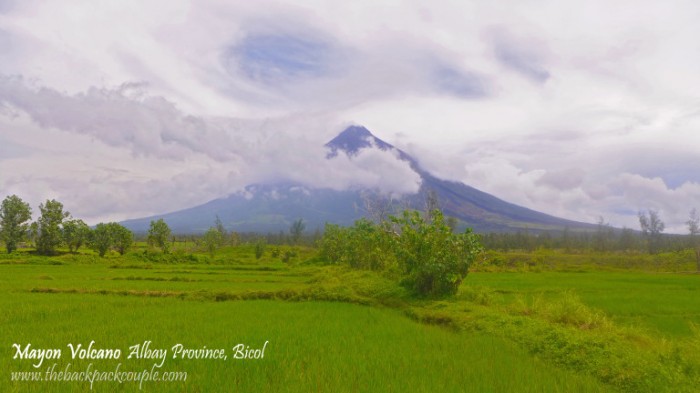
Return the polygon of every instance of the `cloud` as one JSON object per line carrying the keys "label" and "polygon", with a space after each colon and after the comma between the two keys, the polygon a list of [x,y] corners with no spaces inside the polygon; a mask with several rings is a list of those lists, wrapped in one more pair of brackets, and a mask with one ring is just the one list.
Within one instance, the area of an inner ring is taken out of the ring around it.
{"label": "cloud", "polygon": [[120,147],[128,147],[135,156],[147,156],[152,155],[183,160],[193,153],[205,154],[216,160],[229,160],[235,157],[234,152],[226,147],[234,145],[226,132],[211,126],[197,117],[184,115],[170,102],[162,98],[142,95],[142,85],[126,83],[116,89],[92,88],[83,94],[67,95],[52,89],[43,87],[30,87],[22,78],[0,77],[0,104],[26,112],[39,125],[92,136],[111,146]]}
{"label": "cloud", "polygon": [[313,37],[298,37],[282,34],[272,34],[268,35],[253,35],[245,37],[240,44],[228,50],[229,64],[235,59],[242,72],[250,79],[267,84],[284,83],[291,79],[320,77],[328,74],[334,63],[331,58],[332,47],[328,43]]}
{"label": "cloud", "polygon": [[[350,162],[323,163],[323,146],[348,120],[366,126],[384,139],[415,155],[422,165],[446,178],[460,180],[512,202],[552,214],[591,222],[601,215],[614,224],[636,226],[635,210],[657,206],[671,228],[682,228],[684,206],[696,203],[700,111],[697,99],[699,53],[695,49],[700,28],[695,19],[700,6],[693,0],[615,2],[515,2],[506,9],[494,2],[451,2],[428,8],[416,2],[373,1],[371,9],[361,2],[234,2],[219,0],[191,2],[120,0],[87,5],[80,2],[0,1],[0,119],[0,185],[3,191],[23,192],[35,199],[56,195],[94,216],[166,211],[194,205],[236,190],[251,182],[289,178],[336,187],[350,187],[359,182],[376,185],[379,177],[395,180],[392,189],[411,189],[414,177],[390,155],[368,155],[351,170]],[[99,195],[99,201],[89,201],[82,190]]]}
{"label": "cloud", "polygon": [[12,9],[15,5],[15,0],[0,0],[0,14],[7,13],[12,10]]}
{"label": "cloud", "polygon": [[533,81],[539,83],[545,83],[551,76],[550,72],[545,68],[546,49],[543,44],[530,39],[526,39],[522,37],[518,37],[505,28],[501,27],[495,27],[489,29],[486,35],[492,46],[494,55],[500,64],[511,70],[516,72]]}
{"label": "cloud", "polygon": [[356,42],[353,38],[339,34],[328,26],[313,21],[306,15],[298,15],[294,12],[275,18],[251,19],[258,23],[243,22],[243,31],[224,45],[220,61],[225,72],[221,75],[223,93],[236,98],[244,98],[263,105],[273,104],[296,110],[338,110],[398,96],[448,96],[459,99],[480,99],[490,95],[492,82],[489,76],[464,63],[460,56],[446,48],[405,33],[393,32],[374,37],[370,41]]}
{"label": "cloud", "polygon": [[485,97],[488,93],[488,81],[484,78],[472,73],[444,66],[435,70],[434,75],[435,84],[438,92],[443,92],[461,98],[480,98]]}
{"label": "cloud", "polygon": [[236,192],[249,184],[259,182],[294,181],[308,186],[338,189],[359,188],[375,188],[386,193],[416,192],[419,176],[393,152],[364,152],[351,160],[345,157],[327,161],[324,142],[340,131],[335,115],[324,113],[305,113],[265,119],[218,118],[188,115],[178,110],[174,104],[161,97],[151,96],[141,85],[124,85],[114,89],[95,89],[74,95],[63,94],[52,89],[32,87],[21,78],[0,78],[0,101],[7,109],[5,114],[0,114],[0,127],[9,131],[0,138],[4,143],[0,151],[0,190],[26,196],[35,205],[48,198],[58,198],[75,215],[91,221],[142,216],[185,208]]}
{"label": "cloud", "polygon": [[582,185],[586,173],[580,168],[571,168],[564,170],[546,171],[535,183],[537,185],[544,185],[561,191],[573,189]]}

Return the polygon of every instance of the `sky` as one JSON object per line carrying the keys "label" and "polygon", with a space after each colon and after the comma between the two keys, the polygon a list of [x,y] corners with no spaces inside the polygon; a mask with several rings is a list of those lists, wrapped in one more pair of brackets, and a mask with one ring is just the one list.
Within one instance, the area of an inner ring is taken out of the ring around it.
{"label": "sky", "polygon": [[423,167],[443,178],[463,182],[508,201],[560,217],[637,228],[639,210],[657,209],[669,232],[684,233],[689,211],[700,206],[700,7],[698,1],[554,1],[294,1],[154,0],[74,1],[0,0],[0,197],[17,193],[37,211],[39,202],[56,198],[74,215],[91,224],[168,212],[197,205],[241,190],[247,184],[289,179],[321,188],[375,187],[387,192],[408,193],[417,190],[417,176],[391,152],[366,152],[354,159],[325,160],[324,143],[350,124],[364,125],[378,137],[413,155]]}

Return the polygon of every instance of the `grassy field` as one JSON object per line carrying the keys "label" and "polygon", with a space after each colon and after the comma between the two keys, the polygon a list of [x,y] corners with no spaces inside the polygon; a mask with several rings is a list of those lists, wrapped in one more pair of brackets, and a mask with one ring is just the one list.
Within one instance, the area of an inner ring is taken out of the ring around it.
{"label": "grassy field", "polygon": [[586,305],[604,311],[615,323],[647,330],[650,334],[671,339],[678,337],[688,337],[694,334],[693,325],[700,325],[700,276],[687,274],[672,274],[649,272],[610,272],[588,271],[576,273],[546,272],[536,273],[473,273],[464,285],[468,287],[485,287],[492,291],[497,303],[506,303],[515,299],[519,296],[531,299],[538,297],[545,297],[551,300],[559,298],[567,292],[574,292]]}
{"label": "grassy field", "polygon": [[[151,340],[153,347],[169,349],[178,342],[189,348],[224,348],[229,359],[167,359],[159,371],[186,371],[189,379],[175,382],[144,382],[141,391],[178,391],[189,392],[234,391],[302,392],[317,391],[574,392],[631,391],[697,391],[700,372],[700,335],[692,325],[700,320],[700,296],[696,296],[700,276],[632,271],[568,270],[477,272],[470,274],[456,297],[444,300],[415,300],[391,279],[374,274],[314,264],[314,249],[297,248],[289,264],[268,253],[256,261],[252,246],[225,249],[213,257],[182,247],[168,258],[137,251],[123,257],[98,258],[91,254],[38,257],[25,252],[0,258],[0,358],[4,392],[83,391],[91,387],[87,382],[11,381],[11,372],[34,371],[31,359],[15,360],[12,343],[29,344],[36,348],[64,348],[61,360],[46,360],[40,371],[54,363],[81,371],[91,363],[99,370],[112,370],[121,362],[123,370],[136,371],[152,367],[153,359],[126,359],[130,346]],[[124,352],[120,359],[71,359],[67,343],[88,345],[92,339],[99,348],[119,348]],[[233,360],[232,346],[242,343],[256,349],[268,341],[264,359]],[[138,382],[94,382],[93,391],[139,391]]]}

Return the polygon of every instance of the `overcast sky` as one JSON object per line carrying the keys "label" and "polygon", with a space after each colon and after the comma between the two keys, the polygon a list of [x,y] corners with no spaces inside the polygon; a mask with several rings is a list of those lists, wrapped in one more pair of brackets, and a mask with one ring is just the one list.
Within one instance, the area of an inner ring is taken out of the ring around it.
{"label": "overcast sky", "polygon": [[360,185],[396,192],[414,191],[417,177],[391,154],[365,154],[353,162],[340,158],[327,166],[322,145],[349,124],[362,124],[381,138],[413,155],[424,167],[444,178],[461,181],[511,202],[565,218],[595,223],[600,215],[614,226],[638,227],[637,211],[657,208],[670,231],[683,232],[690,208],[700,208],[700,39],[700,4],[696,1],[395,1],[127,1],[62,1],[0,0],[0,197],[15,193],[36,207],[46,198],[58,198],[72,214],[92,224],[178,210],[233,193],[250,183],[286,179],[337,189]]}

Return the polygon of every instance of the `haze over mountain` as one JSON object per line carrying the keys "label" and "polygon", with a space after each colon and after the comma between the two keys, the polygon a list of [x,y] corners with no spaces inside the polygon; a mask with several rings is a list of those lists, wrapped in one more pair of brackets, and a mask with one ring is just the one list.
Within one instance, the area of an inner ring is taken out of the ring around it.
{"label": "haze over mountain", "polygon": [[300,218],[306,222],[308,230],[321,229],[326,222],[349,226],[356,220],[368,214],[367,204],[374,204],[393,211],[405,207],[417,209],[424,209],[429,191],[435,193],[445,214],[459,219],[459,226],[469,226],[480,232],[498,231],[541,230],[572,228],[587,229],[592,225],[559,218],[510,203],[462,183],[443,180],[422,169],[417,160],[374,135],[363,126],[350,126],[325,145],[329,164],[343,153],[351,160],[372,149],[394,155],[399,160],[407,162],[420,179],[420,186],[417,192],[401,194],[383,192],[378,189],[351,187],[346,190],[312,187],[294,181],[281,181],[270,183],[251,184],[243,191],[194,207],[162,215],[124,221],[123,225],[137,232],[146,232],[151,220],[163,218],[176,233],[199,233],[212,226],[217,216],[221,219],[227,229],[238,231],[274,232],[288,229],[292,222]]}

